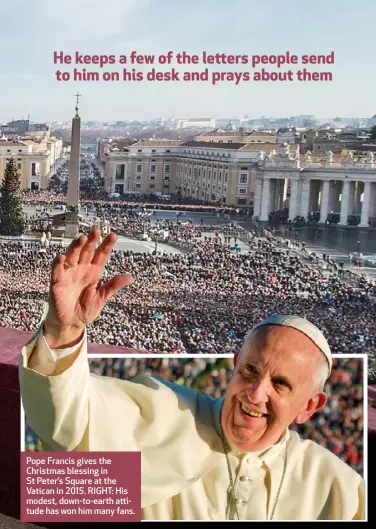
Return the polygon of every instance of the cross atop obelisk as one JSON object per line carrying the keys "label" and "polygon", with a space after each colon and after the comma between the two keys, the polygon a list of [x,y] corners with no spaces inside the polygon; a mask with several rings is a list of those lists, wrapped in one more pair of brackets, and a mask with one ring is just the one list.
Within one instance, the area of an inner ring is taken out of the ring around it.
{"label": "cross atop obelisk", "polygon": [[78,116],[79,104],[79,99],[81,96],[81,94],[77,93],[76,95],[75,93],[76,100],[77,98],[76,105],[75,109],[76,111],[76,116]]}
{"label": "cross atop obelisk", "polygon": [[78,221],[79,201],[80,179],[80,145],[81,141],[80,134],[80,130],[81,120],[78,114],[79,106],[78,108],[80,93],[75,94],[76,100],[76,105],[75,109],[76,113],[72,120],[71,146],[70,150],[69,171],[67,201],[66,227],[65,232],[65,237],[74,238],[78,235],[78,230],[79,226]]}

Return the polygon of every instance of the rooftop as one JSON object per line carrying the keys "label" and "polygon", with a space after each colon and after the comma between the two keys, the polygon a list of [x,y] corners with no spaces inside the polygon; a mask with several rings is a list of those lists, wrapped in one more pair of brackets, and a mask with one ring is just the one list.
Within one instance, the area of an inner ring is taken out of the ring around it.
{"label": "rooftop", "polygon": [[187,141],[189,142],[182,143],[182,147],[194,147],[202,150],[206,150],[215,148],[216,149],[227,150],[229,149],[234,150],[238,150],[245,146],[245,143],[231,143],[213,142],[207,143],[199,141]]}
{"label": "rooftop", "polygon": [[166,139],[164,140],[141,140],[137,142],[132,145],[134,147],[138,147],[169,146],[178,146],[184,143],[182,142],[184,141],[176,140],[170,140]]}
{"label": "rooftop", "polygon": [[23,147],[27,146],[25,142],[19,142],[11,141],[1,140],[0,138],[0,146],[4,146],[8,147],[15,146],[23,146]]}
{"label": "rooftop", "polygon": [[259,137],[260,136],[264,136],[275,137],[275,135],[270,133],[264,132],[249,131],[233,130],[226,131],[220,130],[212,130],[214,131],[205,132],[201,134],[200,134],[196,137],[225,136],[245,136],[250,137],[255,136]]}
{"label": "rooftop", "polygon": [[250,133],[249,136],[266,136],[275,137],[275,134],[259,131],[261,132],[254,131]]}
{"label": "rooftop", "polygon": [[[269,142],[264,142],[262,143],[248,143],[244,145],[245,146],[240,149],[243,151],[248,151],[246,150],[253,151],[262,151],[260,150],[269,151],[273,151],[273,150],[277,151],[279,150],[279,146],[277,144]],[[289,149],[292,150],[297,150],[295,149]]]}

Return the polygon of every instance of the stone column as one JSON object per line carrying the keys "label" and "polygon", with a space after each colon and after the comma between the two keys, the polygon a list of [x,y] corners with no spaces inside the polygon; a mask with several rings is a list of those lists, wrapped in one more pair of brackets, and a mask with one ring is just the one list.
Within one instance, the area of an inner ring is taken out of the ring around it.
{"label": "stone column", "polygon": [[330,183],[327,179],[326,181],[323,181],[322,190],[321,202],[320,207],[320,218],[319,222],[323,224],[325,224],[326,223],[329,211],[329,197]]}
{"label": "stone column", "polygon": [[68,189],[67,194],[67,207],[78,207],[79,203],[80,172],[80,123],[81,125],[80,117],[76,114],[72,120],[72,124],[71,147],[69,165]]}
{"label": "stone column", "polygon": [[361,214],[362,203],[360,201],[362,193],[364,192],[364,186],[363,182],[359,181],[358,180],[355,184],[355,191],[354,210],[354,214],[359,215]]}
{"label": "stone column", "polygon": [[271,183],[270,179],[264,178],[262,192],[261,210],[260,217],[260,221],[264,221],[265,222],[269,220],[270,206],[270,195],[271,195],[270,191]]}
{"label": "stone column", "polygon": [[271,205],[270,206],[271,212],[276,212],[278,209],[278,205],[279,185],[280,181],[277,179],[272,179],[271,182],[271,187],[270,191],[271,197],[270,201]]}
{"label": "stone column", "polygon": [[371,184],[371,191],[370,196],[371,194],[370,205],[370,216],[371,218],[375,218],[376,216],[376,183],[374,182],[372,183]]}
{"label": "stone column", "polygon": [[[284,178],[283,193],[283,209],[285,209],[287,205],[287,194],[289,185],[291,185],[291,180],[286,178],[285,180]],[[290,191],[291,193],[291,190]]]}
{"label": "stone column", "polygon": [[321,183],[321,181],[319,180],[311,180],[310,190],[309,209],[309,213],[316,212],[318,211],[318,202]]}
{"label": "stone column", "polygon": [[310,186],[311,182],[309,179],[305,179],[305,180],[301,182],[300,206],[299,216],[303,217],[307,219],[309,211]]}
{"label": "stone column", "polygon": [[277,178],[274,182],[275,187],[274,198],[275,196],[274,206],[273,204],[274,211],[279,211],[283,210],[283,198],[284,184],[284,180],[278,179]]}
{"label": "stone column", "polygon": [[349,215],[354,215],[355,199],[355,182],[350,182],[350,189],[349,208]]}
{"label": "stone column", "polygon": [[81,140],[80,135],[80,129],[81,121],[78,112],[78,107],[76,107],[76,114],[72,120],[72,125],[71,146],[69,166],[68,188],[67,195],[67,208],[65,226],[65,238],[76,238],[79,233],[79,224],[78,215],[79,209],[80,175],[80,144]]}
{"label": "stone column", "polygon": [[279,208],[280,210],[284,210],[285,208],[285,200],[284,196],[285,192],[285,185],[286,179],[282,179],[280,182],[279,202]]}
{"label": "stone column", "polygon": [[370,200],[371,198],[371,184],[370,182],[366,182],[365,184],[364,182],[364,189],[363,200],[361,210],[361,217],[359,227],[368,227],[369,225]]}
{"label": "stone column", "polygon": [[299,208],[298,193],[299,181],[294,179],[295,180],[291,180],[290,196],[289,203],[289,220],[293,221],[298,214]]}
{"label": "stone column", "polygon": [[[268,212],[270,213],[274,211],[275,194],[276,190],[276,180],[272,178],[268,178],[269,184],[269,193]],[[265,181],[264,179],[263,189],[264,191],[264,187]]]}
{"label": "stone column", "polygon": [[340,214],[340,218],[339,225],[343,226],[347,226],[348,222],[349,209],[350,193],[350,183],[347,179],[343,182],[342,191],[341,205]]}
{"label": "stone column", "polygon": [[329,200],[329,213],[333,213],[332,212],[336,214],[340,213],[340,209],[341,205],[339,200],[339,196],[341,193],[341,181],[331,181],[330,183]]}
{"label": "stone column", "polygon": [[263,183],[261,177],[256,176],[256,182],[254,200],[254,207],[253,218],[260,217],[261,212],[262,194],[262,187]]}

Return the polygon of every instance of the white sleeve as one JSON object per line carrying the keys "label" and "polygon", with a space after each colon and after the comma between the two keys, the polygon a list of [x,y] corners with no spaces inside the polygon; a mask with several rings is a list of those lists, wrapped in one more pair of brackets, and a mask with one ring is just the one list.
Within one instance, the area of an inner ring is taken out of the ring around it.
{"label": "white sleeve", "polygon": [[78,351],[82,349],[83,344],[87,336],[86,327],[82,339],[75,346],[62,349],[50,349],[44,335],[44,323],[43,321],[39,329],[33,337],[31,341],[33,343],[32,347],[27,348],[28,353],[24,357],[24,366],[37,372],[40,374],[48,376],[62,372],[69,368],[71,364],[74,360]]}
{"label": "white sleeve", "polygon": [[74,353],[76,350],[82,346],[84,340],[84,336],[77,344],[72,347],[61,349],[50,349],[44,335],[44,321],[41,327],[41,331],[38,346],[38,353],[45,357],[48,355],[52,356],[54,363],[55,362]]}

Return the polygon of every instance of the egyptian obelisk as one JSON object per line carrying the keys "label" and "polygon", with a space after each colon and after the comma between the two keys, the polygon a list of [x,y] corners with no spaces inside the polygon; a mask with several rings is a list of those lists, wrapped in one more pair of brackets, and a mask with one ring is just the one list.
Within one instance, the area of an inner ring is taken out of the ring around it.
{"label": "egyptian obelisk", "polygon": [[69,170],[67,200],[66,218],[65,225],[65,238],[77,238],[79,231],[79,225],[78,216],[79,210],[80,176],[80,150],[81,138],[80,136],[81,120],[78,113],[78,100],[81,94],[76,94],[77,100],[75,109],[76,113],[72,120],[71,147],[70,151]]}

